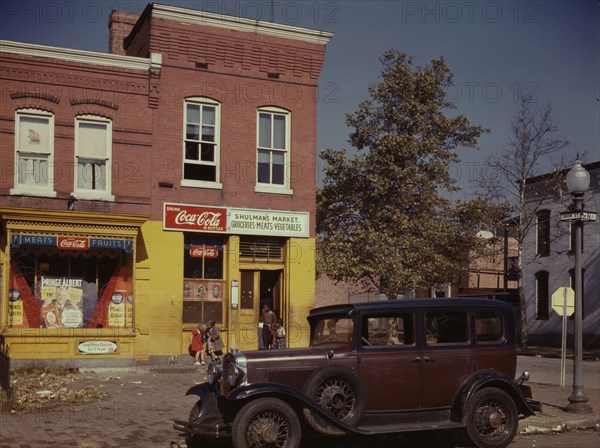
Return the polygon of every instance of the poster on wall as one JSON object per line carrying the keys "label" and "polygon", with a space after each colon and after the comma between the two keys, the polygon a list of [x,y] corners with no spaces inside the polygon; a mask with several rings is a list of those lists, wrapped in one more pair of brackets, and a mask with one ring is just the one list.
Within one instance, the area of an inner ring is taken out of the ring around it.
{"label": "poster on wall", "polygon": [[41,276],[40,297],[42,319],[46,328],[77,328],[83,326],[83,312],[82,308],[83,286],[83,279],[70,277],[59,277]]}

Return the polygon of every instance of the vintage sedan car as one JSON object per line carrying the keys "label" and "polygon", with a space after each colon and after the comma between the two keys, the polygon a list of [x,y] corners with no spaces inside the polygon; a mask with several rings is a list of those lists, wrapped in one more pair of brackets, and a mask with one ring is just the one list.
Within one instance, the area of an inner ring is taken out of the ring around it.
{"label": "vintage sedan car", "polygon": [[345,434],[376,435],[428,429],[463,428],[476,447],[506,447],[516,435],[519,419],[533,414],[540,404],[531,399],[531,389],[522,383],[530,376],[526,371],[515,382],[516,359],[516,328],[513,308],[504,302],[484,299],[440,299],[399,300],[337,305],[313,309],[308,316],[311,332],[310,347],[228,353],[220,366],[212,362],[208,368],[208,382],[188,389],[187,394],[199,397],[187,420],[175,420],[174,428],[193,437],[231,438],[234,448],[278,447],[297,448],[304,431],[313,431],[330,436]]}

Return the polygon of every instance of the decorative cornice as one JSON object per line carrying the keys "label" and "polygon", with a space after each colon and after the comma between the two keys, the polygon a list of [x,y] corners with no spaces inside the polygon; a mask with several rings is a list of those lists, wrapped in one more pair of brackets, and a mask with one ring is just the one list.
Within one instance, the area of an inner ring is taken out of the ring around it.
{"label": "decorative cornice", "polygon": [[114,110],[118,110],[119,106],[116,104],[107,100],[103,100],[98,98],[83,98],[81,99],[72,99],[70,102],[71,106],[81,105],[88,104],[96,105],[106,107]]}
{"label": "decorative cornice", "polygon": [[54,95],[45,92],[35,91],[21,91],[15,92],[10,94],[10,98],[14,100],[19,99],[27,98],[40,99],[44,100],[58,104],[60,102],[60,98]]}
{"label": "decorative cornice", "polygon": [[152,4],[152,17],[168,20],[172,20],[184,23],[222,28],[243,32],[248,32],[322,45],[326,45],[333,36],[333,33],[328,32],[262,21],[255,20],[232,16],[158,4]]}
{"label": "decorative cornice", "polygon": [[[143,225],[149,218],[147,216],[135,215],[128,215],[108,214],[89,212],[55,211],[18,208],[0,208],[0,220],[13,225],[7,225],[8,228],[20,227],[24,224],[46,227],[59,226],[71,226],[83,228],[96,228],[101,227],[106,228],[137,229]],[[15,225],[18,223],[22,225]]]}
{"label": "decorative cornice", "polygon": [[11,41],[0,40],[0,53],[9,53],[33,57],[50,58],[77,63],[81,63],[123,69],[148,71],[151,67],[151,63],[150,59],[81,50],[71,49]]}

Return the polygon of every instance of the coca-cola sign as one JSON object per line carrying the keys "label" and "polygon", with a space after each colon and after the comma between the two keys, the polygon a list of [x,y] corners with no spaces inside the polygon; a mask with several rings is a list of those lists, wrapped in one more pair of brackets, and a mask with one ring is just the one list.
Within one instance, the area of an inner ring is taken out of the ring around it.
{"label": "coca-cola sign", "polygon": [[189,253],[191,257],[198,258],[218,258],[218,251],[216,247],[210,246],[197,246],[191,245]]}
{"label": "coca-cola sign", "polygon": [[89,239],[81,237],[58,237],[58,241],[57,244],[58,248],[68,250],[89,250]]}
{"label": "coca-cola sign", "polygon": [[164,203],[163,226],[164,230],[173,230],[203,232],[225,232],[227,227],[227,209],[223,208],[215,207],[198,206],[183,204],[174,204]]}

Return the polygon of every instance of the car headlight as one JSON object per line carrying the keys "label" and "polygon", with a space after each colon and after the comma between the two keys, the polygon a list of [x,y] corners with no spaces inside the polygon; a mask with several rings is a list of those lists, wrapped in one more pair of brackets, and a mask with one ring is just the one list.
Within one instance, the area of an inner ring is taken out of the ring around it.
{"label": "car headlight", "polygon": [[215,362],[214,361],[209,364],[209,366],[207,370],[207,380],[209,384],[211,384],[215,385],[221,377],[222,373],[221,369],[217,366]]}
{"label": "car headlight", "polygon": [[229,384],[232,388],[238,386],[243,381],[245,374],[242,368],[235,363],[229,363],[227,366],[227,371],[225,372],[226,378]]}

